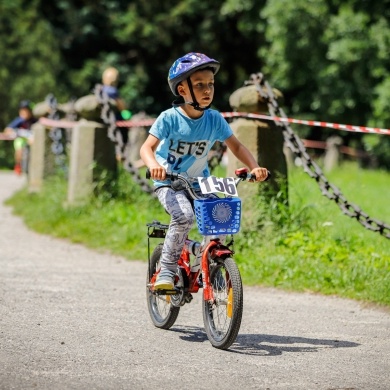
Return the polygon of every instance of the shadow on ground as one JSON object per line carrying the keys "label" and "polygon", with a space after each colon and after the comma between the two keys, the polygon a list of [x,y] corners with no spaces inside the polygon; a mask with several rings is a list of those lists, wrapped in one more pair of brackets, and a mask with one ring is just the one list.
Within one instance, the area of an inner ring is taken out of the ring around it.
{"label": "shadow on ground", "polygon": [[[348,348],[360,346],[360,344],[348,341],[333,339],[308,338],[293,336],[286,336],[262,334],[239,334],[234,344],[229,348],[229,352],[252,355],[267,356],[278,356],[287,353],[318,352],[323,349],[332,348]],[[182,340],[190,342],[208,342],[207,336],[203,328],[195,327],[176,327],[171,329],[171,331],[179,333]]]}

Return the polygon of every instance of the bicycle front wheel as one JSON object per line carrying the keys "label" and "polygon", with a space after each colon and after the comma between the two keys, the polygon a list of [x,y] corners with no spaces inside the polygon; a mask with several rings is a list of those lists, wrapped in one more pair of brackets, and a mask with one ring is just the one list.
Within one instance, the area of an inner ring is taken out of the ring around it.
{"label": "bicycle front wheel", "polygon": [[154,250],[151,256],[147,276],[147,304],[149,313],[153,323],[157,327],[163,329],[169,329],[175,322],[178,316],[181,307],[174,307],[171,302],[171,295],[162,295],[152,291],[149,285],[154,274],[160,267],[160,259],[163,245],[161,242]]}
{"label": "bicycle front wheel", "polygon": [[240,328],[243,310],[243,292],[241,276],[235,261],[230,257],[225,259],[217,259],[216,262],[210,265],[210,282],[213,288],[214,298],[213,302],[203,300],[203,317],[206,333],[209,340],[214,347],[221,349],[228,349],[236,339]]}

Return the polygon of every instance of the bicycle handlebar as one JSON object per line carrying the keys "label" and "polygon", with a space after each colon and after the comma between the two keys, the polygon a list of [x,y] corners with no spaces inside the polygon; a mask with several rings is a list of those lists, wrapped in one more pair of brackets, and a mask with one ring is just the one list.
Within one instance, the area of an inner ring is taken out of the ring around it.
{"label": "bicycle handlebar", "polygon": [[[235,169],[235,173],[237,177],[237,178],[243,181],[248,180],[254,180],[256,177],[247,170],[247,168],[240,168],[236,170]],[[169,179],[173,180],[182,178],[183,179],[188,182],[189,180],[194,179],[198,179],[196,178],[192,178],[184,176],[178,173],[168,172],[166,174],[166,178]],[[151,179],[151,176],[149,168],[146,171],[146,179]],[[267,178],[263,181],[268,181],[271,177],[271,172],[267,170]]]}
{"label": "bicycle handlebar", "polygon": [[[183,175],[179,173],[170,172],[166,172],[166,179],[172,180],[171,187],[176,190],[187,190],[193,199],[199,199],[202,197],[194,191],[195,190],[191,184],[191,182],[197,180],[197,177],[190,177]],[[234,171],[237,177],[235,180],[237,186],[239,182],[247,180],[253,180],[257,177],[249,172],[247,168],[241,168]],[[151,176],[149,168],[146,171],[146,178],[151,180]],[[268,181],[272,174],[267,170],[268,175],[264,181]]]}

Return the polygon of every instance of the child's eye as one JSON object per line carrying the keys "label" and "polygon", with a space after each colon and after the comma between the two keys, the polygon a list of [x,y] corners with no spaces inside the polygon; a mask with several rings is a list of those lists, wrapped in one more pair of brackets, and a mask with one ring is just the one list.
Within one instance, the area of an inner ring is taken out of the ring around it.
{"label": "child's eye", "polygon": [[214,88],[214,83],[206,83],[208,84],[202,83],[196,83],[195,86],[197,89],[203,89],[207,88],[211,89]]}

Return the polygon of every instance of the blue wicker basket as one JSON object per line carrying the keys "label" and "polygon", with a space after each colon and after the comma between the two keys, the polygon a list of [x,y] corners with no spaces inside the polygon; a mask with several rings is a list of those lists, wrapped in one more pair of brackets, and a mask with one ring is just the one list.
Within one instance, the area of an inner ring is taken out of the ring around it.
{"label": "blue wicker basket", "polygon": [[221,198],[219,199],[202,199],[194,201],[194,209],[199,232],[203,235],[237,234],[240,230],[241,212],[241,200],[238,198]]}

